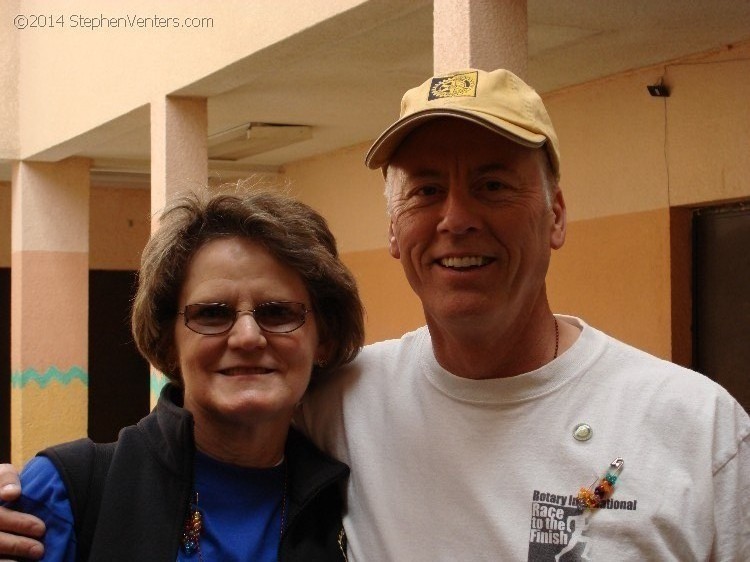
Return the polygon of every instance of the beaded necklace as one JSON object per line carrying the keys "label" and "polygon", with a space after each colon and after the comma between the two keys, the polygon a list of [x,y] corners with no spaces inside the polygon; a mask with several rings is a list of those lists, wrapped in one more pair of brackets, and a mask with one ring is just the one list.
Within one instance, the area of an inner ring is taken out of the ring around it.
{"label": "beaded necklace", "polygon": [[[183,527],[183,531],[181,539],[181,549],[186,555],[190,556],[196,553],[198,554],[198,560],[202,562],[202,555],[200,543],[200,539],[203,531],[203,514],[198,504],[199,500],[199,494],[194,490]],[[288,483],[288,466],[284,461],[284,477],[282,491],[282,496],[280,520],[279,544],[280,544],[287,521],[286,520],[287,487]]]}
{"label": "beaded necklace", "polygon": [[553,360],[557,358],[559,349],[559,327],[557,319],[553,316],[554,323],[555,327],[555,344]]}

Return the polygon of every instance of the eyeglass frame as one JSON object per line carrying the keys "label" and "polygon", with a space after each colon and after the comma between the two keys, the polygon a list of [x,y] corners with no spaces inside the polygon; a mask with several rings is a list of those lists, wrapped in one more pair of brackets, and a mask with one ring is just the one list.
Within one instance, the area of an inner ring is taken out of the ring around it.
{"label": "eyeglass frame", "polygon": [[[229,332],[233,328],[241,314],[248,314],[252,316],[261,331],[270,334],[286,334],[294,332],[303,326],[306,322],[306,318],[308,313],[312,312],[312,309],[308,308],[306,304],[294,301],[267,301],[257,305],[252,309],[237,309],[223,302],[207,302],[189,303],[184,306],[182,311],[178,311],[176,315],[182,315],[184,319],[184,325],[190,330],[197,334],[206,336],[223,335]],[[261,325],[256,318],[255,314],[258,309],[267,306],[280,304],[287,305],[287,304],[298,305],[302,307],[301,314],[301,321],[297,326],[289,330],[279,331],[269,330]],[[213,332],[207,333],[201,332],[192,327],[189,323],[187,312],[188,308],[195,306],[217,306],[230,311],[234,311],[234,316],[229,326],[225,329],[219,332]]]}

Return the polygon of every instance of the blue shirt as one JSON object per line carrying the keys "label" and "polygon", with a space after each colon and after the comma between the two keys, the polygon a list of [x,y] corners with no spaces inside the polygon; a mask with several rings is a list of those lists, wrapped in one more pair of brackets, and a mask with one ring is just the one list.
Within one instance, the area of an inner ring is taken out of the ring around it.
{"label": "blue shirt", "polygon": [[[195,461],[195,488],[198,494],[198,506],[203,518],[203,529],[199,541],[202,560],[241,561],[276,561],[281,532],[282,510],[286,488],[286,464],[268,469],[254,469],[225,464],[197,451]],[[73,516],[65,486],[57,470],[50,460],[44,457],[34,457],[21,472],[23,496],[13,507],[42,519],[47,526],[44,562],[75,562],[76,540],[73,524]],[[180,547],[175,560],[189,562],[199,561],[198,551],[188,556]]]}

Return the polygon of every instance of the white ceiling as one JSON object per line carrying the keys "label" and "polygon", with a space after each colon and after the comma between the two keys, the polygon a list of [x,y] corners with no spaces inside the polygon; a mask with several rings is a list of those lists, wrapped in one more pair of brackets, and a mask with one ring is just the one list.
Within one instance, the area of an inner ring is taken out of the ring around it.
{"label": "white ceiling", "polygon": [[[248,158],[237,165],[222,167],[274,169],[288,162],[373,139],[396,117],[402,92],[430,77],[432,66],[432,1],[378,0],[346,13],[251,56],[175,93],[208,97],[209,136],[247,122],[283,123],[312,126],[312,139]],[[750,39],[750,0],[528,0],[529,24],[529,52],[528,81],[542,93],[632,69],[647,66]],[[93,158],[95,170],[148,171],[149,154],[149,110],[142,107],[120,120],[74,140],[63,151]],[[212,163],[211,170],[223,168]]]}

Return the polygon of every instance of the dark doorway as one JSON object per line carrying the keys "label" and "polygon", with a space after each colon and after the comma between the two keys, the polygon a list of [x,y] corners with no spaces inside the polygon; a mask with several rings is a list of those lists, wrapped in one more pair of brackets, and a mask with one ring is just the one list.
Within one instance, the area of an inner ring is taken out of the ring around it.
{"label": "dark doorway", "polygon": [[137,351],[130,332],[130,319],[131,303],[136,285],[136,271],[113,271],[91,270],[89,277],[89,356],[88,433],[90,438],[99,442],[113,441],[122,427],[135,423],[150,410],[149,364]]}
{"label": "dark doorway", "polygon": [[10,268],[0,268],[0,381],[2,381],[2,387],[0,391],[0,462],[10,462],[10,394],[11,388],[10,365],[10,287],[11,283]]}
{"label": "dark doorway", "polygon": [[725,206],[700,209],[694,212],[693,221],[694,245],[694,341],[693,350],[694,368],[712,378],[733,394],[746,410],[750,411],[750,376],[747,367],[750,363],[750,202]]}

